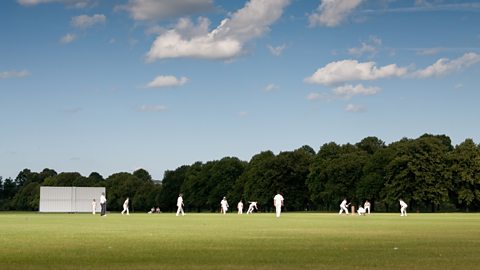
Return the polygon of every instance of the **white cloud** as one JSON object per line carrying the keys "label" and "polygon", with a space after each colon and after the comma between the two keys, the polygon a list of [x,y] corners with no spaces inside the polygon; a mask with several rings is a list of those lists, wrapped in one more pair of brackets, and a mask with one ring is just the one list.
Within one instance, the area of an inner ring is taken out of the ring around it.
{"label": "white cloud", "polygon": [[330,85],[353,81],[360,81],[373,80],[392,77],[401,77],[407,73],[407,68],[399,67],[395,64],[392,64],[381,67],[377,67],[375,62],[366,62],[360,63],[356,60],[343,60],[341,61],[332,62],[319,69],[311,76],[305,79],[304,82],[315,84]]}
{"label": "white cloud", "polygon": [[74,27],[81,28],[88,28],[93,26],[96,24],[104,24],[106,21],[106,16],[102,14],[97,14],[90,16],[86,15],[82,15],[73,17],[72,16],[71,23]]}
{"label": "white cloud", "polygon": [[367,111],[367,107],[362,105],[349,104],[345,107],[345,111],[350,112],[358,113],[359,112],[365,112]]}
{"label": "white cloud", "polygon": [[141,105],[138,109],[138,111],[143,112],[163,112],[168,110],[168,108],[166,106],[162,105]]}
{"label": "white cloud", "polygon": [[209,19],[204,18],[200,19],[198,26],[194,26],[189,19],[184,19],[180,20],[176,27],[165,32],[157,37],[146,56],[147,63],[158,59],[186,57],[205,59],[230,59],[241,54],[245,43],[253,39],[261,36],[268,32],[271,24],[278,20],[282,14],[285,7],[289,4],[290,0],[250,0],[245,6],[231,15],[230,18],[225,19],[213,30],[208,32]]}
{"label": "white cloud", "polygon": [[362,95],[367,96],[374,95],[380,92],[382,88],[376,87],[365,87],[361,84],[355,85],[346,84],[348,85],[341,86],[334,89],[333,90],[334,95],[339,98],[345,99],[349,99],[357,95]]}
{"label": "white cloud", "polygon": [[238,112],[237,115],[240,117],[245,117],[249,115],[249,113],[245,111],[240,111],[242,112]]}
{"label": "white cloud", "polygon": [[15,71],[16,70],[12,71],[6,71],[0,72],[0,79],[18,78],[21,78],[30,76],[31,74],[29,71],[25,70],[19,71]]}
{"label": "white cloud", "polygon": [[160,20],[190,15],[196,13],[208,11],[213,9],[213,0],[129,0],[127,4],[125,5],[116,6],[115,10],[124,10],[130,13],[131,17],[136,20]]}
{"label": "white cloud", "polygon": [[307,100],[312,101],[326,98],[326,95],[325,95],[321,93],[311,92],[313,93],[309,93],[306,98]]}
{"label": "white cloud", "polygon": [[79,8],[84,8],[95,5],[96,1],[94,0],[17,0],[17,2],[21,5],[29,7],[29,6],[33,6],[41,4],[54,3],[62,3],[68,6],[68,7]]}
{"label": "white cloud", "polygon": [[458,58],[451,60],[447,58],[442,58],[438,60],[433,64],[429,66],[424,69],[418,70],[413,73],[412,72],[412,76],[416,78],[425,78],[444,75],[467,68],[471,66],[480,62],[480,54],[469,52]]}
{"label": "white cloud", "polygon": [[361,56],[365,54],[369,54],[372,55],[376,54],[379,50],[382,44],[382,42],[380,38],[373,36],[371,36],[369,40],[366,42],[362,42],[361,46],[357,48],[350,48],[348,49],[348,53],[356,56]]}
{"label": "white cloud", "polygon": [[457,83],[454,87],[455,90],[459,90],[463,88],[463,84],[461,83]]}
{"label": "white cloud", "polygon": [[276,85],[272,83],[269,84],[263,89],[267,92],[271,92],[280,88]]}
{"label": "white cloud", "polygon": [[65,44],[67,44],[72,42],[76,39],[76,35],[75,34],[71,34],[69,33],[67,34],[60,39],[60,43]]}
{"label": "white cloud", "polygon": [[287,47],[285,46],[287,45],[283,44],[282,45],[274,47],[270,45],[267,45],[267,47],[271,53],[272,55],[276,56],[280,56],[285,48]]}
{"label": "white cloud", "polygon": [[174,87],[181,86],[188,82],[188,79],[185,77],[178,78],[174,76],[169,75],[165,76],[163,75],[159,75],[161,76],[157,76],[154,80],[147,84],[146,88],[153,88],[170,87]]}
{"label": "white cloud", "polygon": [[346,17],[357,7],[361,4],[362,0],[321,0],[321,3],[316,12],[310,15],[309,18],[310,26],[325,25],[323,26],[334,27],[338,25],[345,20]]}

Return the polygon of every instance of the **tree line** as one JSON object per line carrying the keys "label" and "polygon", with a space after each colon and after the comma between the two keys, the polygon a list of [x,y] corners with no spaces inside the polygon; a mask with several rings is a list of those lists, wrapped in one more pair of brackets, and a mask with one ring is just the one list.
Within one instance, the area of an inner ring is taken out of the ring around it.
{"label": "tree line", "polygon": [[385,212],[398,211],[398,199],[403,198],[409,205],[410,211],[432,212],[439,211],[480,211],[480,146],[468,139],[453,147],[449,136],[425,134],[415,139],[405,138],[387,145],[377,137],[368,137],[355,144],[339,144],[332,142],[322,145],[317,152],[309,146],[303,146],[298,149],[275,154],[271,151],[264,151],[255,155],[247,162],[234,157],[225,157],[219,160],[200,162],[166,171],[161,181],[154,180],[146,170],[140,169],[131,173],[125,172],[115,173],[106,178],[95,172],[83,177],[79,172],[57,172],[49,168],[37,173],[27,169],[22,170],[15,179],[0,177],[0,210],[38,210],[40,186],[106,186],[109,211],[121,210],[124,199],[130,197],[132,211],[145,212],[152,207],[160,207],[162,211],[175,211],[177,194],[183,193],[186,211],[218,211],[220,201],[225,195],[233,207],[239,201],[257,201],[260,211],[273,211],[272,197],[279,191],[285,196],[285,211],[337,211],[339,203],[346,197],[355,206],[367,200],[371,201],[373,210]]}

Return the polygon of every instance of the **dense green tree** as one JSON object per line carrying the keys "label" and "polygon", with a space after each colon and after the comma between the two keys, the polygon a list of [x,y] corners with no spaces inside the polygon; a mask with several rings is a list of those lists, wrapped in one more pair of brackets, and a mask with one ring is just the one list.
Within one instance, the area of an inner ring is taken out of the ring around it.
{"label": "dense green tree", "polygon": [[104,186],[105,184],[103,176],[96,172],[92,172],[88,177],[88,179],[87,180],[91,187],[92,186],[98,186],[96,187]]}
{"label": "dense green tree", "polygon": [[152,178],[149,172],[144,169],[139,169],[133,172],[134,177],[135,176],[139,179],[145,181],[145,182],[149,182],[152,181]]}
{"label": "dense green tree", "polygon": [[[233,157],[226,157],[217,162],[214,162],[212,167],[209,169],[211,170],[208,174],[209,179],[207,180],[208,196],[206,204],[210,211],[217,211],[220,207],[220,202],[225,195],[226,197],[233,188],[236,181],[244,171],[247,163],[241,161],[237,158]],[[227,198],[231,206],[234,210],[234,205],[236,205],[234,198]]]}
{"label": "dense green tree", "polygon": [[79,173],[77,172],[63,172],[56,175],[48,177],[43,181],[42,180],[42,185],[45,186],[77,186],[79,187],[88,186],[86,182],[86,178]]}
{"label": "dense green tree", "polygon": [[15,210],[38,211],[39,207],[40,188],[40,184],[36,182],[30,182],[24,185],[15,195],[12,201],[13,207]]}
{"label": "dense green tree", "polygon": [[166,172],[160,184],[155,184],[150,174],[142,168],[131,173],[115,173],[105,180],[100,174],[93,172],[87,178],[76,172],[64,172],[57,174],[54,170],[46,168],[39,173],[27,169],[21,170],[14,180],[0,178],[0,210],[31,210],[38,209],[39,186],[106,186],[109,210],[120,210],[126,197],[130,197],[132,210],[145,211],[158,206],[165,211],[175,211],[177,194],[183,192],[186,209],[197,211],[217,211],[221,198],[226,195],[233,209],[240,199],[247,205],[249,201],[257,201],[261,211],[272,211],[272,198],[278,190],[285,196],[285,209],[295,211],[306,209],[336,211],[341,200],[345,197],[355,206],[369,199],[377,211],[392,211],[398,209],[398,199],[402,198],[409,203],[410,209],[426,211],[463,209],[469,211],[480,209],[480,147],[469,138],[454,148],[448,136],[425,134],[416,139],[404,139],[387,145],[377,137],[367,137],[355,144],[339,145],[333,142],[322,145],[317,154],[308,144],[296,150],[282,152],[277,155],[268,150],[253,156],[248,163],[233,157],[226,157],[219,160],[195,163]]}
{"label": "dense green tree", "polygon": [[130,211],[146,212],[152,208],[150,207],[156,207],[159,205],[156,201],[156,196],[161,190],[161,185],[156,185],[152,182],[147,182],[137,188],[135,194],[131,197],[130,204]]}
{"label": "dense green tree", "polygon": [[185,179],[182,185],[181,190],[184,196],[183,196],[185,207],[185,209],[192,211],[199,211],[206,210],[206,205],[209,191],[208,186],[208,180],[210,171],[210,168],[214,166],[214,162],[208,162],[204,164],[200,162],[196,162],[188,168],[187,173],[186,171]]}
{"label": "dense green tree", "polygon": [[162,187],[161,191],[158,196],[157,203],[155,207],[161,206],[162,211],[176,211],[176,204],[177,198],[181,190],[182,185],[186,177],[186,174],[190,167],[191,166],[182,166],[172,171],[166,171],[163,178],[162,183]]}
{"label": "dense green tree", "polygon": [[415,206],[418,211],[420,207],[430,205],[433,212],[442,202],[448,201],[448,197],[449,191],[452,187],[447,168],[447,156],[451,146],[445,142],[448,140],[443,136],[438,136],[424,135],[415,140],[403,140],[392,146],[395,150],[395,156],[387,166],[386,185],[386,199],[393,203],[400,198],[411,202],[411,206]]}
{"label": "dense green tree", "polygon": [[283,152],[276,156],[273,164],[276,174],[273,178],[270,192],[271,198],[271,205],[273,208],[273,196],[278,192],[283,193],[285,200],[285,209],[294,211],[303,210],[307,207],[309,198],[308,197],[308,192],[305,183],[309,173],[310,164],[315,156],[314,152],[304,146],[303,147],[291,152]]}
{"label": "dense green tree", "polygon": [[329,210],[337,209],[339,204],[344,197],[351,201],[357,200],[356,195],[356,186],[363,175],[363,167],[367,160],[367,152],[360,149],[354,145],[348,144],[341,146],[334,143],[330,143],[322,146],[320,150],[312,163],[310,173],[307,180],[307,184],[310,194],[310,198],[317,209]]}
{"label": "dense green tree", "polygon": [[[140,196],[140,193],[136,192],[141,189],[146,185],[151,189],[153,185],[153,181],[145,182],[145,180],[140,179],[132,174],[124,172],[116,173],[108,177],[105,181],[105,185],[107,192],[107,201],[108,209],[118,211],[123,209],[123,203],[126,198],[129,197],[132,203],[132,204],[139,205],[139,209],[144,211],[150,208],[153,202],[145,202],[147,196]],[[149,203],[148,206],[145,204]]]}
{"label": "dense green tree", "polygon": [[1,200],[0,209],[3,210],[8,210],[13,207],[12,206],[11,201],[13,197],[14,197],[18,190],[18,188],[14,180],[10,178],[7,178],[2,181],[1,197],[0,200]]}
{"label": "dense green tree", "polygon": [[244,193],[243,197],[245,202],[252,201],[258,202],[258,207],[260,211],[270,210],[273,208],[272,203],[272,195],[275,191],[272,188],[272,184],[276,176],[276,172],[273,164],[276,156],[269,150],[253,156],[246,168],[245,173],[241,176],[242,180],[239,181],[244,183]]}
{"label": "dense green tree", "polygon": [[356,193],[357,201],[354,203],[363,204],[367,199],[371,204],[371,209],[375,210],[376,204],[384,201],[382,195],[382,191],[384,187],[385,175],[386,174],[385,169],[386,166],[392,158],[392,154],[386,146],[384,142],[375,137],[368,137],[356,144],[359,150],[365,151],[367,155],[363,170],[362,175],[356,186]]}
{"label": "dense green tree", "polygon": [[455,148],[450,156],[452,177],[454,188],[452,195],[454,203],[468,211],[473,208],[477,210],[480,206],[480,149],[471,139],[467,139]]}

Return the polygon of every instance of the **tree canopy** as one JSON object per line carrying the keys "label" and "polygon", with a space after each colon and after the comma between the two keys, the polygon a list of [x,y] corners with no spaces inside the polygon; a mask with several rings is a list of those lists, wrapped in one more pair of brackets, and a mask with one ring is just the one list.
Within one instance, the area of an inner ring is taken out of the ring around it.
{"label": "tree canopy", "polygon": [[377,137],[368,137],[355,144],[339,144],[332,142],[322,145],[316,153],[312,147],[305,145],[295,150],[276,153],[266,150],[255,155],[247,162],[234,157],[225,157],[218,160],[194,163],[166,171],[161,181],[154,180],[147,170],[139,169],[133,172],[117,172],[105,178],[95,171],[86,177],[77,172],[60,172],[47,168],[37,173],[27,168],[19,172],[15,179],[0,177],[0,210],[38,210],[40,186],[106,186],[110,210],[121,210],[124,199],[128,196],[133,211],[147,211],[152,207],[159,207],[164,211],[175,211],[177,194],[184,193],[185,208],[189,211],[218,211],[221,199],[226,196],[232,206],[239,202],[258,201],[259,211],[271,211],[273,207],[272,197],[278,192],[284,194],[286,211],[303,211],[307,210],[336,211],[340,202],[345,198],[354,205],[362,204],[366,199],[372,203],[372,208],[378,211],[398,211],[398,199],[403,198],[414,211],[480,211],[480,147],[471,138],[453,147],[449,136],[425,134],[416,139],[405,138],[387,145]]}

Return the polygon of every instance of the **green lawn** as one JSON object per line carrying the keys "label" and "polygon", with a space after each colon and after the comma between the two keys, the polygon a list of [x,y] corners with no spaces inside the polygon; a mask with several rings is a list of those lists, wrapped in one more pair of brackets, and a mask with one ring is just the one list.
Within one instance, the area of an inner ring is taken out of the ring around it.
{"label": "green lawn", "polygon": [[273,214],[238,215],[234,214],[188,214],[183,217],[177,217],[173,214],[132,214],[128,217],[113,212],[106,217],[80,214],[0,213],[0,269],[127,269],[131,270],[140,269],[480,269],[480,214],[411,214],[407,217],[401,217],[397,214],[374,214],[366,217],[311,213],[285,213],[277,220]]}

